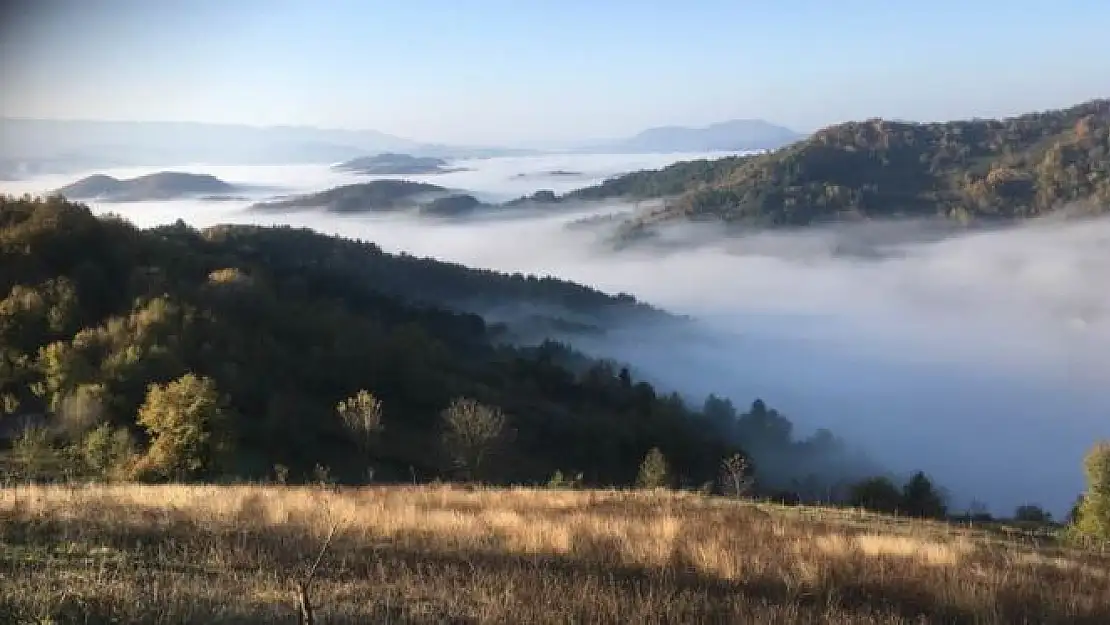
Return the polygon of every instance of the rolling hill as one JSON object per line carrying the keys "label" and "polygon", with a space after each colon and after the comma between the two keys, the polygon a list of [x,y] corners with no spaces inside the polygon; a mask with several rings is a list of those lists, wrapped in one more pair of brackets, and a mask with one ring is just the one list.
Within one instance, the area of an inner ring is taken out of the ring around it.
{"label": "rolling hill", "polygon": [[319,209],[337,213],[380,212],[415,208],[436,198],[452,194],[449,190],[438,185],[404,180],[376,180],[371,182],[343,185],[320,192],[260,202],[251,207],[255,210],[288,210]]}
{"label": "rolling hill", "polygon": [[973,120],[938,123],[913,123],[876,119],[831,126],[786,147],[765,154],[677,164],[657,171],[631,173],[570,195],[585,199],[616,197],[670,197],[665,208],[630,224],[634,226],[675,219],[705,219],[766,226],[798,226],[829,220],[938,216],[964,221],[1014,219],[1050,214],[1062,208],[1091,212],[1104,211],[1110,204],[1110,100],[1102,99],[1067,108],[995,120]]}
{"label": "rolling hill", "polygon": [[89,176],[57,190],[58,193],[68,198],[78,200],[95,200],[115,202],[131,202],[178,199],[201,196],[220,196],[235,192],[237,187],[210,175],[166,171],[123,180],[101,174]]}
{"label": "rolling hill", "polygon": [[[96,423],[138,435],[137,414],[151,384],[164,384],[189,373],[214,381],[230,416],[218,432],[235,440],[237,452],[220,471],[236,475],[263,475],[280,462],[302,480],[318,465],[328,465],[335,476],[359,480],[369,463],[395,478],[454,474],[450,461],[438,454],[437,416],[454,397],[472,397],[513,415],[512,457],[490,464],[488,478],[544,480],[559,467],[574,467],[600,483],[630,482],[648,445],[665,446],[677,470],[710,479],[729,444],[704,434],[706,424],[668,396],[559,344],[513,347],[506,343],[543,317],[562,324],[564,336],[585,329],[598,333],[627,324],[676,323],[675,319],[626,295],[613,296],[556,279],[506,274],[384,252],[375,246],[285,227],[221,226],[200,232],[179,224],[143,231],[115,218],[96,218],[86,207],[55,199],[0,201],[0,405],[7,413],[60,415],[67,398],[79,395],[97,404]],[[369,457],[350,444],[335,413],[336,402],[366,388],[386,405],[385,446]],[[526,311],[499,322],[481,315],[492,309]],[[648,421],[625,409],[632,403],[654,416]]]}
{"label": "rolling hill", "polygon": [[440,218],[464,217],[482,211],[536,207],[557,203],[559,199],[552,191],[539,191],[532,195],[500,204],[486,204],[472,195],[433,184],[405,180],[385,179],[336,187],[317,193],[273,199],[254,204],[251,209],[263,211],[318,210],[337,213],[380,213],[398,211],[412,211],[419,215]]}

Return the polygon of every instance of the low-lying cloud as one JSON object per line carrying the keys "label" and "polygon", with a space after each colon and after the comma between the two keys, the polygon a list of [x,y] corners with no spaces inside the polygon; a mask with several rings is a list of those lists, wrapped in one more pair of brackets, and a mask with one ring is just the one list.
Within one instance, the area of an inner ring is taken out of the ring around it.
{"label": "low-lying cloud", "polygon": [[[488,268],[558,276],[614,292],[627,292],[670,311],[695,316],[704,340],[636,328],[586,348],[632,362],[644,375],[668,388],[700,397],[710,392],[731,397],[741,408],[758,396],[787,415],[803,433],[825,426],[894,471],[926,470],[950,491],[957,507],[976,498],[1002,514],[1031,501],[1062,515],[1082,488],[1081,455],[1096,439],[1110,434],[1110,220],[1045,221],[983,232],[955,232],[934,223],[912,222],[839,226],[721,238],[703,228],[678,228],[665,236],[699,241],[696,246],[607,251],[590,231],[564,227],[576,218],[628,207],[596,205],[543,213],[527,219],[436,222],[409,217],[338,216],[319,213],[262,214],[245,211],[245,203],[158,202],[94,207],[122,214],[142,226],[182,219],[200,227],[220,223],[285,223],[373,241],[385,248]],[[543,177],[542,171],[575,170],[600,179],[624,169],[661,166],[676,157],[563,156],[472,161],[468,172],[413,178],[464,189],[487,200],[509,199],[544,187],[562,191],[590,180]],[[314,165],[290,167],[183,167],[178,170],[211,173],[233,183],[283,187],[293,192],[316,191],[355,179]],[[7,192],[38,192],[70,182],[42,179],[5,186]]]}

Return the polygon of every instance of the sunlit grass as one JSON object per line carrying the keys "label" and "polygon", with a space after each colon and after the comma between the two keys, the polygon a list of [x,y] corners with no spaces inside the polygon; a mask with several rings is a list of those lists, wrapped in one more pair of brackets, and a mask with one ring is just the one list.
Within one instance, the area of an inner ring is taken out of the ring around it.
{"label": "sunlit grass", "polygon": [[295,622],[293,581],[300,578],[333,527],[339,528],[319,571],[315,591],[318,622],[739,622],[743,623],[1110,622],[1110,557],[1024,543],[975,530],[931,522],[900,520],[856,511],[746,503],[685,493],[429,487],[380,487],[338,491],[315,487],[98,485],[94,486],[29,486],[0,490],[1,615],[38,622]]}

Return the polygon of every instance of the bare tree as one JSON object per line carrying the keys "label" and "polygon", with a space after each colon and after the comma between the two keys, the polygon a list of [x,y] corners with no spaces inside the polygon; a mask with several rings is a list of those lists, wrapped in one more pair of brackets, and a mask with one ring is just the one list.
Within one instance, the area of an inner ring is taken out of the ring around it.
{"label": "bare tree", "polygon": [[752,480],[749,474],[750,470],[750,464],[745,456],[738,452],[722,460],[721,465],[721,480],[723,489],[726,495],[740,497],[748,493],[752,484]]}
{"label": "bare tree", "polygon": [[503,413],[498,407],[488,406],[469,398],[457,398],[442,412],[443,426],[443,441],[445,449],[457,466],[461,469],[472,479],[478,477],[486,458],[495,450],[503,435],[507,420]]}
{"label": "bare tree", "polygon": [[366,390],[361,390],[353,396],[338,403],[336,411],[352,436],[364,451],[370,450],[373,446],[383,428],[381,402]]}
{"label": "bare tree", "polygon": [[670,481],[670,471],[669,466],[663,454],[657,447],[653,447],[646,454],[640,466],[637,479],[637,487],[646,489],[665,488]]}
{"label": "bare tree", "polygon": [[296,581],[298,608],[298,625],[315,625],[315,611],[311,599],[311,589],[318,569],[338,529],[340,524],[336,522],[327,535],[315,560],[306,573],[303,580]]}

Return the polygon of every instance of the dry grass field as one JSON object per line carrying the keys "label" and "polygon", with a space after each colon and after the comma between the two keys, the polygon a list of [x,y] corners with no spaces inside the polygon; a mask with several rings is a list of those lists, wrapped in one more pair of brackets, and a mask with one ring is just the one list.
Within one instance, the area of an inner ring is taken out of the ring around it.
{"label": "dry grass field", "polygon": [[0,490],[0,623],[297,623],[297,581],[303,579],[333,528],[334,534],[316,572],[311,594],[317,623],[999,623],[1110,623],[1110,556],[1064,550],[982,531],[840,510],[745,503],[687,493],[468,489],[445,487],[379,487],[338,491],[314,487],[93,485],[87,486],[28,486]]}

